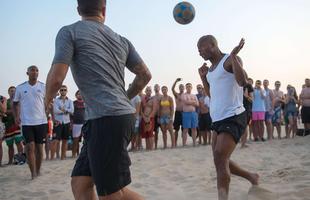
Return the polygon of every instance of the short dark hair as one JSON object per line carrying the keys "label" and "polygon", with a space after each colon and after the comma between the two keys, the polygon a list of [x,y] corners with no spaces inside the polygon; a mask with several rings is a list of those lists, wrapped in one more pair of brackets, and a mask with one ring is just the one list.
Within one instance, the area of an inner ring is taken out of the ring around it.
{"label": "short dark hair", "polygon": [[15,86],[11,86],[8,88],[8,92],[9,91],[12,89],[16,89],[16,87]]}
{"label": "short dark hair", "polygon": [[78,9],[81,15],[86,16],[97,16],[101,11],[104,6],[105,8],[106,2],[106,0],[77,0],[78,4]]}
{"label": "short dark hair", "polygon": [[79,92],[80,94],[80,91],[78,89],[75,94],[76,97]]}
{"label": "short dark hair", "polygon": [[38,68],[36,65],[32,65],[27,68],[27,72],[28,72],[33,68],[39,69]]}

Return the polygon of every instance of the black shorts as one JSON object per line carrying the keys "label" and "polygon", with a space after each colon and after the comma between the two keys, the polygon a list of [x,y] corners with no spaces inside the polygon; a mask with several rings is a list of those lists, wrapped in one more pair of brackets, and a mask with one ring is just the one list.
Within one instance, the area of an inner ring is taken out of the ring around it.
{"label": "black shorts", "polygon": [[310,123],[310,107],[303,106],[301,110],[301,113],[302,123]]}
{"label": "black shorts", "polygon": [[216,131],[218,135],[219,134],[226,132],[232,135],[234,139],[234,140],[237,144],[244,133],[247,125],[247,116],[246,111],[242,113],[238,115],[237,115],[224,119],[220,121],[214,122],[212,126],[214,131]]}
{"label": "black shorts", "polygon": [[175,115],[173,125],[175,130],[178,131],[180,130],[180,127],[182,127],[182,112],[180,111],[175,111]]}
{"label": "black shorts", "polygon": [[160,125],[160,123],[158,123],[158,115],[155,115],[154,120],[154,132],[157,132],[158,133]]}
{"label": "black shorts", "polygon": [[47,129],[48,131],[47,124],[42,124],[40,125],[29,125],[31,126],[26,125],[22,126],[22,133],[25,139],[26,144],[33,142],[37,144],[43,144],[43,142],[47,134]]}
{"label": "black shorts", "polygon": [[252,111],[248,110],[246,110],[247,120],[247,125],[249,125],[251,121],[252,117]]}
{"label": "black shorts", "polygon": [[210,131],[211,129],[212,122],[211,118],[210,113],[206,113],[204,114],[199,114],[199,130],[202,131]]}
{"label": "black shorts", "polygon": [[56,135],[56,139],[59,140],[68,140],[70,135],[71,135],[70,130],[70,123],[66,123],[68,124],[60,124],[54,127],[54,131]]}
{"label": "black shorts", "polygon": [[127,115],[117,116],[109,116],[87,121],[83,126],[82,131],[84,135],[84,143],[80,154],[76,162],[71,176],[91,176],[96,186],[97,192],[99,196],[105,196],[116,192],[128,185],[131,181],[130,171],[129,167],[131,163],[127,150],[127,147],[131,139],[132,132],[133,134],[136,117],[132,114]]}

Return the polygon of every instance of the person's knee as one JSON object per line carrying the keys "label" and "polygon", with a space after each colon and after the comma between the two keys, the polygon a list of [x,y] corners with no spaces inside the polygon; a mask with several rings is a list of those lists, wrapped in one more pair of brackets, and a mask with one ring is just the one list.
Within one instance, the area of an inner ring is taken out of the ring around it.
{"label": "person's knee", "polygon": [[27,146],[26,151],[28,153],[34,153],[35,149],[35,145],[34,142],[32,142],[28,144],[27,144],[26,148]]}
{"label": "person's knee", "polygon": [[214,153],[214,163],[216,167],[217,170],[222,170],[226,168],[226,165],[227,159],[223,156],[222,152],[216,149],[215,148],[213,155]]}
{"label": "person's knee", "polygon": [[81,196],[79,195],[84,194],[92,191],[94,186],[93,181],[92,183],[91,177],[72,177],[71,180],[71,185],[72,191],[75,197],[76,196]]}

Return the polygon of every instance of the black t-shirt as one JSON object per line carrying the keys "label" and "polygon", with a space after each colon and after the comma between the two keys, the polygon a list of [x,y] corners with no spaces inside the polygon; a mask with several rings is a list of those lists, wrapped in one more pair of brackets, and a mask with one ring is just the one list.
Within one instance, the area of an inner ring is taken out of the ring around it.
{"label": "black t-shirt", "polygon": [[[252,109],[252,101],[249,101],[244,95],[243,98],[243,104],[245,108],[247,111],[251,111]],[[249,94],[253,92],[254,90],[252,85],[248,83],[248,84],[245,85],[243,89],[244,93],[247,88]]]}
{"label": "black t-shirt", "polygon": [[73,102],[74,106],[73,123],[76,124],[84,124],[85,120],[85,106],[84,101],[77,101],[77,100]]}

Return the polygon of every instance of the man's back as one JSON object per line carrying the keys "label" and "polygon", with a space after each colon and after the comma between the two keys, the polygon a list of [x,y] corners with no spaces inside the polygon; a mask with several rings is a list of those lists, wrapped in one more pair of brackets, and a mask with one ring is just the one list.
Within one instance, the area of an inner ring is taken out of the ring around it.
{"label": "man's back", "polygon": [[[69,64],[75,81],[85,101],[86,107],[86,119],[93,119],[104,116],[114,116],[133,113],[135,112],[126,94],[124,79],[124,69],[126,65],[129,69],[142,61],[130,42],[126,39],[113,32],[110,28],[106,26],[102,23],[90,20],[83,20],[62,28],[58,34],[56,42],[56,53],[53,63],[62,63]],[[58,55],[58,49],[60,53]]]}

